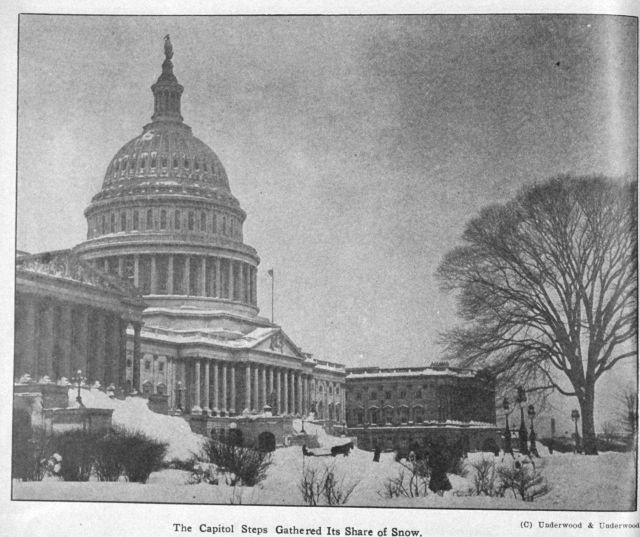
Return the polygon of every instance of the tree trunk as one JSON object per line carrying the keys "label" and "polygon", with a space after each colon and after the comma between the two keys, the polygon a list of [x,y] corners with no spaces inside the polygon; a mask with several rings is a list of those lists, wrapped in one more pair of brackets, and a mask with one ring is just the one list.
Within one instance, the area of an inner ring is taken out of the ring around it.
{"label": "tree trunk", "polygon": [[582,427],[583,445],[584,453],[587,455],[598,455],[597,447],[595,426],[594,419],[594,407],[595,385],[588,385],[585,389],[585,397],[580,399],[581,412],[582,416]]}

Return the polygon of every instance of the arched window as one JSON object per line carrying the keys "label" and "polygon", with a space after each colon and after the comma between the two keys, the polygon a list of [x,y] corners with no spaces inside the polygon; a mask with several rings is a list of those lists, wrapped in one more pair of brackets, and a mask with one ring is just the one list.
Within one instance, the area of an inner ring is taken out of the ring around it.
{"label": "arched window", "polygon": [[156,168],[157,160],[156,154],[154,152],[151,157],[150,167],[152,168]]}
{"label": "arched window", "polygon": [[125,212],[121,212],[120,215],[120,227],[121,231],[126,231],[127,220]]}
{"label": "arched window", "polygon": [[414,414],[413,419],[414,423],[422,423],[423,421],[423,408],[418,406],[419,407],[414,407],[413,412]]}
{"label": "arched window", "polygon": [[113,233],[115,232],[115,213],[112,212],[110,216],[110,232]]}
{"label": "arched window", "polygon": [[162,169],[167,167],[167,159],[164,155],[161,160]]}
{"label": "arched window", "polygon": [[166,210],[161,210],[160,219],[160,229],[164,230],[167,226],[167,215]]}
{"label": "arched window", "polygon": [[127,165],[127,158],[124,158],[122,161],[121,169],[120,170],[122,175],[126,171]]}
{"label": "arched window", "polygon": [[223,216],[222,221],[222,234],[225,235],[226,235],[227,226],[226,221],[226,216]]}
{"label": "arched window", "polygon": [[148,209],[146,215],[146,228],[148,229],[152,229],[153,225],[153,218],[152,209]]}
{"label": "arched window", "polygon": [[375,425],[378,424],[379,420],[379,413],[377,408],[374,407],[369,409],[369,421],[371,425]]}
{"label": "arched window", "polygon": [[102,234],[104,234],[107,232],[106,223],[106,216],[104,215],[102,215],[101,230]]}
{"label": "arched window", "polygon": [[200,216],[200,229],[202,232],[206,232],[207,228],[207,216],[205,212],[203,211]]}
{"label": "arched window", "polygon": [[188,216],[188,229],[191,231],[195,230],[194,229],[194,215],[193,211],[189,211]]}
{"label": "arched window", "polygon": [[217,216],[215,212],[212,215],[212,231],[214,234],[217,233]]}
{"label": "arched window", "polygon": [[199,165],[199,161],[197,160],[195,160],[194,163],[194,168],[197,172],[198,171],[200,167]]}
{"label": "arched window", "polygon": [[189,166],[189,161],[186,156],[184,159],[184,168],[188,170],[190,165]]}
{"label": "arched window", "polygon": [[132,226],[133,230],[138,230],[139,228],[139,214],[137,210],[134,210],[133,213],[133,221]]}
{"label": "arched window", "polygon": [[392,424],[393,422],[393,408],[389,406],[386,406],[384,410],[385,420],[385,424]]}
{"label": "arched window", "polygon": [[203,169],[205,172],[208,171],[207,161],[204,161],[203,164]]}
{"label": "arched window", "polygon": [[174,155],[173,162],[173,168],[178,168],[179,165],[179,161],[177,157],[175,156]]}
{"label": "arched window", "polygon": [[178,210],[176,210],[174,216],[174,229],[179,230],[180,228],[180,211]]}
{"label": "arched window", "polygon": [[140,169],[144,169],[146,166],[146,155],[144,156],[142,156],[140,162]]}

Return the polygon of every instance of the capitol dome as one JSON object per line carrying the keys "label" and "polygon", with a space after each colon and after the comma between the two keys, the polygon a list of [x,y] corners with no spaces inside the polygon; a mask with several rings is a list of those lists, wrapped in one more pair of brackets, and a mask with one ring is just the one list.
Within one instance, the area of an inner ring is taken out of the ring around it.
{"label": "capitol dome", "polygon": [[190,127],[180,123],[164,122],[154,122],[144,127],[143,132],[123,146],[116,154],[107,168],[101,192],[98,199],[105,196],[116,194],[119,189],[152,185],[165,187],[179,185],[203,189],[202,195],[218,193],[221,197],[230,194],[228,179],[225,170],[217,156],[210,147],[192,134]]}
{"label": "capitol dome", "polygon": [[243,314],[257,315],[256,281],[259,259],[255,250],[243,242],[243,225],[246,215],[231,192],[226,172],[218,157],[210,147],[192,134],[191,128],[183,122],[180,105],[183,89],[173,72],[173,49],[168,38],[165,43],[165,56],[160,77],[151,87],[154,98],[152,121],[143,127],[142,133],[122,146],[108,164],[101,190],[92,199],[85,212],[88,225],[87,240],[77,247],[79,253],[100,268],[128,279],[141,290],[147,302],[152,306],[168,308],[224,309]]}

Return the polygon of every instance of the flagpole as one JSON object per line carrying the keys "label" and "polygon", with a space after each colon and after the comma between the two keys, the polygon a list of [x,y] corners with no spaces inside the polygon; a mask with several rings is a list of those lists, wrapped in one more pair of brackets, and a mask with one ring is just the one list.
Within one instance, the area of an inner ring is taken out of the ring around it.
{"label": "flagpole", "polygon": [[274,320],[274,273],[273,269],[268,269],[268,274],[271,278],[272,283],[271,288],[272,293],[271,294],[271,321],[273,324]]}

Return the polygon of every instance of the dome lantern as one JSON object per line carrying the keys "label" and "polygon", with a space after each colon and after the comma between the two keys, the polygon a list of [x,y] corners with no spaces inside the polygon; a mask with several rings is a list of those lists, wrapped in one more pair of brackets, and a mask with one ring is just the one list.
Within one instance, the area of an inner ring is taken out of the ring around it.
{"label": "dome lantern", "polygon": [[152,121],[183,121],[180,111],[180,102],[182,93],[184,88],[178,82],[173,72],[173,64],[171,60],[173,56],[173,48],[170,40],[170,36],[167,34],[164,39],[164,45],[165,59],[162,65],[162,72],[156,83],[150,87],[154,95],[154,113],[152,117]]}

